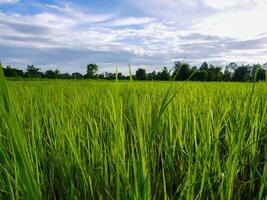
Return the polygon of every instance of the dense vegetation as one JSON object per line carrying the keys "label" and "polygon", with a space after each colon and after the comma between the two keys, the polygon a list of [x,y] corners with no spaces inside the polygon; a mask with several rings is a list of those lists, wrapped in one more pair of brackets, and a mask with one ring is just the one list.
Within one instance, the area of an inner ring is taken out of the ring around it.
{"label": "dense vegetation", "polygon": [[[165,67],[161,70],[157,72],[155,71],[148,73],[143,68],[139,68],[133,76],[133,79],[140,80],[159,80],[163,81],[174,80],[181,81],[190,79],[192,81],[233,81],[244,82],[253,81],[255,76],[257,70],[256,82],[257,81],[265,80],[267,63],[263,65],[256,64],[251,66],[247,65],[238,66],[237,64],[232,62],[225,67],[224,70],[220,67],[212,65],[208,65],[206,61],[199,67],[193,66],[191,68],[189,64],[182,62],[175,62],[174,66],[171,70]],[[39,70],[41,69],[32,65],[28,65],[25,72],[23,70],[19,70],[10,66],[4,67],[4,73],[6,77],[13,77],[36,78],[59,79],[99,79],[116,80],[116,73],[110,73],[108,72],[100,74],[97,74],[98,66],[95,64],[88,64],[86,74],[82,74],[78,72],[75,72],[71,74],[67,73],[60,73],[59,69],[53,70],[48,70],[44,73]],[[117,78],[120,80],[128,80],[131,78],[129,76],[125,76],[119,72]]]}
{"label": "dense vegetation", "polygon": [[264,199],[267,195],[267,122],[267,86],[266,82],[252,83],[210,83],[188,82],[124,82],[57,80],[27,81],[5,81],[1,73],[0,75],[0,199],[144,199]]}

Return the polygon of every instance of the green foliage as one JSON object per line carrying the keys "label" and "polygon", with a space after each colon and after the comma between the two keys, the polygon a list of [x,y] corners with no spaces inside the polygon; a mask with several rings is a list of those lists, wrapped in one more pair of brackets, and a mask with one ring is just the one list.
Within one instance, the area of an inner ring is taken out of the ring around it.
{"label": "green foliage", "polygon": [[116,65],[116,82],[118,82],[118,67]]}
{"label": "green foliage", "polygon": [[8,67],[4,68],[4,75],[7,77],[22,77],[24,74],[22,70],[19,70],[10,66],[6,66]]}
{"label": "green foliage", "polygon": [[130,82],[134,81],[133,80],[132,72],[129,64],[128,66],[129,72]]}
{"label": "green foliage", "polygon": [[252,66],[248,65],[244,66],[239,66],[233,62],[226,66],[223,72],[221,67],[212,65],[213,64],[208,65],[205,61],[199,68],[195,66],[191,67],[188,63],[182,62],[175,62],[175,64],[173,72],[166,67],[158,71],[147,73],[145,69],[139,68],[134,76],[129,69],[129,76],[125,76],[116,68],[116,73],[107,72],[99,74],[96,74],[98,67],[96,64],[89,64],[87,67],[87,72],[84,76],[80,73],[76,72],[71,75],[68,73],[63,73],[62,75],[58,69],[54,70],[48,70],[44,73],[40,71],[40,69],[32,65],[28,65],[25,73],[21,70],[8,66],[4,69],[4,73],[6,77],[17,77],[15,78],[25,77],[39,79],[37,78],[60,79],[79,79],[88,78],[92,79],[121,80],[128,80],[132,81],[133,79],[142,80],[160,80],[165,81],[172,80],[183,81],[188,80],[189,76],[191,81],[220,81],[253,82],[255,73],[257,68],[256,81],[265,81],[266,68],[265,70],[267,64],[261,65],[257,64]]}
{"label": "green foliage", "polygon": [[175,80],[187,80],[190,75],[189,73],[190,69],[189,64],[182,62],[175,62],[174,70],[173,75],[174,78],[175,76]]}
{"label": "green foliage", "polygon": [[33,65],[27,65],[25,76],[29,78],[40,78],[42,75],[41,71],[40,73],[40,68],[38,68]]}
{"label": "green foliage", "polygon": [[157,75],[156,80],[160,80],[169,81],[171,78],[170,71],[166,68],[168,67],[165,67],[161,70],[163,71],[158,72]]}
{"label": "green foliage", "polygon": [[135,75],[137,80],[146,80],[147,78],[146,70],[141,68],[140,68],[136,71],[136,75]]}
{"label": "green foliage", "polygon": [[26,130],[21,127],[21,122],[19,119],[21,113],[17,113],[12,101],[12,98],[9,94],[7,85],[3,74],[2,67],[0,64],[0,112],[1,116],[0,121],[0,167],[1,165],[0,174],[1,174],[0,195],[1,199],[19,199],[21,198],[30,200],[31,199],[41,199],[41,193],[40,188],[38,183],[39,177],[39,171],[38,166],[34,165],[35,158],[30,154],[27,141],[29,141],[30,137],[27,137]]}
{"label": "green foliage", "polygon": [[91,79],[95,78],[95,75],[98,69],[98,66],[95,64],[88,64],[87,67],[87,72],[86,77]]}
{"label": "green foliage", "polygon": [[56,70],[47,70],[45,73],[45,77],[51,79],[60,78],[60,72],[57,68]]}
{"label": "green foliage", "polygon": [[171,87],[169,82],[119,82],[46,80],[40,81],[8,81],[8,86],[1,75],[0,85],[0,199],[164,199],[262,199],[266,198],[267,178],[267,136],[267,86],[265,82],[255,83],[222,83],[172,82]]}

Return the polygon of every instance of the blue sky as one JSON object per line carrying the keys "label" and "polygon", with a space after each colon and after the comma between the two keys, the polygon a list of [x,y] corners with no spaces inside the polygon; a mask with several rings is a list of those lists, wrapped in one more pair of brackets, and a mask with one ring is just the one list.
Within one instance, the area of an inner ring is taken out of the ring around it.
{"label": "blue sky", "polygon": [[0,60],[5,65],[9,64],[22,69],[28,64],[33,64],[45,70],[58,68],[62,71],[69,72],[84,72],[86,64],[95,63],[99,65],[100,72],[115,71],[115,65],[119,66],[120,71],[127,72],[127,65],[130,64],[133,68],[144,67],[147,71],[158,70],[165,66],[172,67],[174,61],[183,60],[193,65],[199,65],[205,60],[211,63],[223,66],[232,61],[239,63],[259,63],[263,64],[267,62],[267,0],[122,0],[102,0],[92,1],[78,0],[74,1],[60,0],[0,0]]}

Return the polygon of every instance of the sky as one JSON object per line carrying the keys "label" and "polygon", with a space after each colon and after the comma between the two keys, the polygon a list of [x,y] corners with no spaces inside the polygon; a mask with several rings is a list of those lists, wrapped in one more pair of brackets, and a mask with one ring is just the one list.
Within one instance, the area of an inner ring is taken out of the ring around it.
{"label": "sky", "polygon": [[94,0],[77,0],[73,1],[67,0],[0,0],[0,60],[3,65],[11,65],[17,68],[24,69],[29,64],[33,64],[40,68],[44,71],[48,69],[59,69],[65,72],[85,72],[87,63],[97,63],[100,72],[114,72],[118,64],[119,71],[127,73],[129,63],[133,69],[143,67],[148,71],[159,70],[166,66],[172,68],[174,61],[183,61],[195,65],[199,65],[204,61],[220,66],[224,66],[232,61],[241,64],[249,64],[258,63],[263,64],[267,62],[267,0]]}

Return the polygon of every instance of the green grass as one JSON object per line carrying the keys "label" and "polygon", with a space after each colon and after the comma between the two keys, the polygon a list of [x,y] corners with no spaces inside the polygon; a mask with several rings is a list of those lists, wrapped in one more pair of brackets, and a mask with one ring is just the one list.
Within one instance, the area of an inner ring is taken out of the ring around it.
{"label": "green grass", "polygon": [[6,81],[0,77],[0,199],[266,199],[267,188],[267,83],[247,83],[149,82],[123,82],[62,80],[32,81]]}

